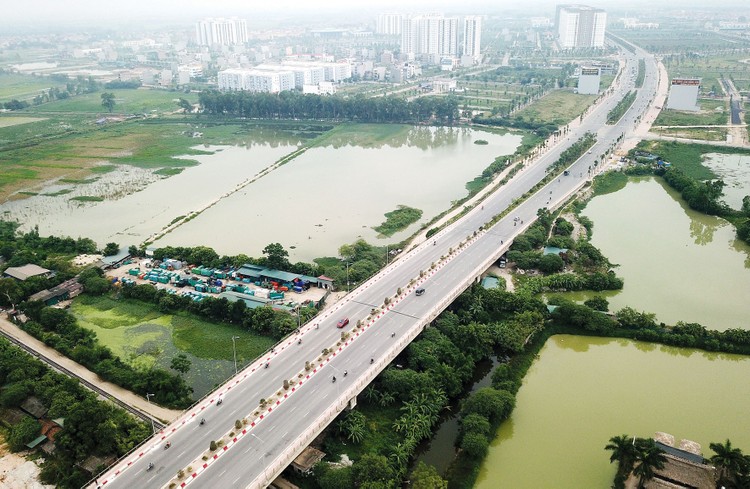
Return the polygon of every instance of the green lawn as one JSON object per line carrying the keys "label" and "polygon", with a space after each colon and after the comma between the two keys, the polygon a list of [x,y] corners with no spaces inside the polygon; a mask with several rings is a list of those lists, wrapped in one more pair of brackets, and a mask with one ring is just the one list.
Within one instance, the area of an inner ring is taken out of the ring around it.
{"label": "green lawn", "polygon": [[14,99],[30,101],[43,90],[47,90],[53,87],[64,87],[65,84],[51,79],[47,77],[35,76],[12,73],[2,73],[0,76],[0,102],[6,102]]}
{"label": "green lawn", "polygon": [[178,98],[184,98],[193,103],[197,103],[198,98],[197,94],[174,91],[140,88],[142,89],[127,89],[105,90],[98,92],[73,96],[68,99],[51,102],[26,109],[22,112],[29,113],[84,112],[106,114],[107,110],[101,105],[101,94],[105,92],[114,93],[116,104],[112,114],[147,114],[167,112],[173,112],[178,109],[177,102]]}
{"label": "green lawn", "polygon": [[529,106],[515,113],[513,117],[538,122],[552,122],[560,124],[564,124],[578,117],[597,97],[596,95],[586,95],[576,94],[570,91],[564,90],[555,90],[536,101]]}
{"label": "green lawn", "polygon": [[[654,126],[679,126],[702,125],[723,125],[728,124],[728,113],[725,101],[713,99],[699,99],[700,112],[686,112],[667,109],[662,110],[654,122]],[[720,107],[725,109],[720,112],[715,111]]]}
{"label": "green lawn", "polygon": [[186,376],[188,383],[195,391],[196,395],[202,395],[234,372],[232,337],[238,336],[236,343],[237,360],[240,365],[247,364],[276,343],[273,339],[257,335],[239,327],[220,323],[211,323],[189,313],[163,314],[152,304],[129,300],[117,300],[110,297],[94,297],[83,295],[74,301],[71,310],[78,320],[80,325],[95,332],[100,342],[129,364],[142,368],[149,368],[155,365],[168,368],[173,357],[181,353],[186,354],[193,366]]}

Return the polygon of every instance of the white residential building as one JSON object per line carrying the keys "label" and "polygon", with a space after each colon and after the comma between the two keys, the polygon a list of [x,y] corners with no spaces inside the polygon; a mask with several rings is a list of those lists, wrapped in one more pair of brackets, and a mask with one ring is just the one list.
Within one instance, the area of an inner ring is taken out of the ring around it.
{"label": "white residential building", "polygon": [[[304,60],[284,60],[281,65],[290,70],[292,67],[303,68],[316,68],[316,70],[310,84],[317,84],[321,81],[327,81],[340,82],[348,79],[352,77],[352,67],[350,63],[345,61],[333,62],[303,61]],[[318,78],[321,68],[323,71],[323,80]]]}
{"label": "white residential building", "polygon": [[325,79],[325,71],[322,66],[306,65],[299,66],[291,64],[289,65],[263,64],[254,67],[257,69],[268,71],[291,71],[294,75],[294,88],[302,89],[304,85],[316,85]]}
{"label": "white residential building", "polygon": [[470,56],[476,60],[479,60],[481,56],[481,34],[482,18],[479,16],[468,16],[464,18],[463,27],[463,39],[462,54],[465,56]]}
{"label": "white residential building", "polygon": [[208,46],[226,46],[242,44],[246,43],[248,39],[247,25],[245,20],[234,17],[232,18],[208,18],[198,22],[196,25],[196,40],[199,45]]}
{"label": "white residential building", "polygon": [[389,12],[379,14],[376,20],[376,34],[389,35],[400,35],[402,30],[403,16],[402,14]]}
{"label": "white residential building", "polygon": [[[321,93],[331,93],[330,83],[337,83],[350,78],[352,74],[351,65],[347,62],[321,62],[292,60],[294,61],[284,61],[280,64],[262,64],[251,69],[227,69],[219,72],[218,77],[219,90],[238,91],[267,92],[276,93],[287,90],[298,89],[310,94],[310,90],[317,90]],[[314,89],[308,87],[319,87]]]}
{"label": "white residential building", "polygon": [[415,15],[404,19],[402,26],[401,53],[408,55],[415,55],[425,57],[431,62],[438,63],[441,57],[448,56],[456,56],[458,52],[458,17],[445,17],[441,14],[433,14]]}
{"label": "white residential building", "polygon": [[333,82],[322,82],[316,85],[307,84],[302,87],[303,94],[328,95],[332,95],[336,93],[336,88]]}
{"label": "white residential building", "polygon": [[230,69],[219,72],[218,77],[219,89],[229,91],[244,91],[257,92],[276,93],[294,88],[295,81],[294,74],[290,71],[270,71],[254,69]]}
{"label": "white residential building", "polygon": [[600,9],[582,5],[557,5],[556,25],[559,45],[561,49],[584,48],[600,48],[604,47],[606,23],[606,12]]}

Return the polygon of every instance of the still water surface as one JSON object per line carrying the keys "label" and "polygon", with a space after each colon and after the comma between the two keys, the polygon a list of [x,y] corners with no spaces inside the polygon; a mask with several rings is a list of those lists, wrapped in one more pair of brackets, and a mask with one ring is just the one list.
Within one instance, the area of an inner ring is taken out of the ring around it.
{"label": "still water surface", "polygon": [[[140,243],[179,216],[185,215],[211,202],[286,154],[292,152],[297,146],[283,144],[261,143],[249,147],[217,146],[211,148],[216,153],[189,157],[201,164],[185,168],[180,174],[167,178],[159,178],[151,171],[120,164],[114,172],[103,175],[93,183],[80,185],[54,184],[43,189],[40,193],[51,194],[64,190],[70,192],[62,195],[41,195],[0,204],[0,216],[22,223],[22,230],[38,225],[41,234],[92,238],[101,246],[111,241],[127,246]],[[84,203],[69,200],[80,195],[103,197],[105,201]]]}
{"label": "still water surface", "polygon": [[[384,214],[404,204],[424,211],[421,221],[394,235],[386,242],[396,242],[412,234],[423,223],[451,207],[451,202],[467,195],[466,184],[491,164],[496,156],[512,154],[521,141],[521,135],[501,135],[462,128],[409,127],[375,144],[354,145],[335,139],[325,146],[315,147],[242,190],[221,201],[196,218],[157,241],[156,245],[211,246],[222,254],[246,254],[257,257],[268,243],[279,242],[289,249],[292,260],[308,260],[322,256],[336,256],[339,246],[362,238],[372,243],[383,242],[372,228],[385,220]],[[486,145],[473,144],[478,138],[487,141]],[[218,154],[205,159],[224,157]]]}
{"label": "still water surface", "polygon": [[712,153],[706,155],[703,164],[708,167],[718,175],[725,183],[723,200],[732,208],[737,210],[741,209],[743,197],[750,195],[750,156],[746,155],[732,154],[720,154]]}
{"label": "still water surface", "polygon": [[[180,217],[214,203],[212,207],[157,241],[155,245],[212,246],[219,254],[259,256],[267,243],[280,242],[289,250],[292,260],[310,260],[315,257],[335,255],[341,245],[362,238],[374,243],[383,242],[372,228],[385,220],[384,214],[403,204],[424,210],[422,220],[390,238],[387,242],[396,242],[412,234],[421,223],[450,208],[452,202],[468,195],[465,184],[478,176],[497,156],[513,154],[523,137],[513,134],[502,135],[464,128],[411,127],[398,125],[376,126],[363,125],[332,134],[324,145],[315,147],[234,193],[236,187],[283,157],[296,151],[303,142],[281,137],[275,138],[261,131],[249,134],[245,145],[199,148],[214,151],[209,155],[191,156],[200,164],[186,168],[178,175],[162,179],[149,171],[122,165],[114,172],[100,176],[94,183],[74,185],[52,183],[37,191],[42,195],[0,204],[0,217],[21,222],[25,230],[38,224],[41,234],[91,237],[101,246],[111,241],[124,245],[139,244]],[[70,197],[91,195],[105,198],[103,202],[75,202]],[[473,144],[478,138],[487,141],[486,145]]]}
{"label": "still water surface", "polygon": [[611,436],[626,434],[647,437],[658,431],[670,432],[678,440],[686,438],[702,444],[704,456],[710,456],[709,443],[731,439],[734,445],[750,452],[750,436],[746,414],[750,401],[750,358],[736,355],[715,354],[626,340],[559,335],[548,340],[525,379],[517,397],[517,406],[510,419],[502,424],[481,470],[476,488],[541,488],[570,489],[610,487],[617,467],[609,464],[610,453],[603,449]]}
{"label": "still water surface", "polygon": [[[655,179],[632,179],[623,190],[593,198],[582,213],[594,221],[592,242],[613,263],[621,265],[615,271],[626,281],[622,291],[604,293],[613,312],[629,305],[637,310],[656,313],[658,320],[672,325],[678,321],[697,322],[711,329],[750,328],[750,246],[736,240],[734,227],[725,220],[701,214],[687,208],[675,192]],[[589,293],[562,294],[574,300],[582,300],[595,294]]]}

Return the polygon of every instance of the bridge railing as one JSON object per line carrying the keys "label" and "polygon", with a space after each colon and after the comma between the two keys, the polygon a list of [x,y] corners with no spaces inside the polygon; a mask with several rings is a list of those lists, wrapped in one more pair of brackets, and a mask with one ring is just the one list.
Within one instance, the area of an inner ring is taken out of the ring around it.
{"label": "bridge railing", "polygon": [[[464,275],[465,279],[461,281],[424,317],[417,321],[399,341],[392,346],[385,355],[362,375],[357,380],[353,385],[345,390],[328,409],[324,412],[291,444],[246,487],[254,489],[266,488],[341,412],[345,409],[351,399],[364,390],[375,378],[384,369],[422,332],[425,327],[441,313],[486,270],[508,250],[512,240],[507,240],[502,245],[498,244],[497,248],[476,266],[468,274]],[[583,179],[576,187],[562,197],[561,202],[565,202],[569,197],[577,192],[587,182]],[[492,239],[490,235],[500,223],[499,223],[482,232],[484,239]],[[525,223],[525,227],[518,229],[521,231],[529,227],[536,219],[536,217]]]}
{"label": "bridge railing", "polygon": [[431,322],[455,300],[474,280],[479,275],[507,249],[508,242],[474,269],[465,280],[459,282],[428,314],[413,325],[387,352],[379,361],[374,364],[337,398],[331,406],[327,409],[291,444],[246,487],[253,488],[265,488],[335,419],[348,405],[349,401],[365,389],[424,329]]}

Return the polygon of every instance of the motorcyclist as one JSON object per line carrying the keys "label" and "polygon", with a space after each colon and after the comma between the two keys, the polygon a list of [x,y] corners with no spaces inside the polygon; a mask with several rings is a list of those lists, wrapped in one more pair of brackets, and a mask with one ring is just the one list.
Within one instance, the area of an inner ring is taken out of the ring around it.
{"label": "motorcyclist", "polygon": [[332,378],[332,382],[336,383],[334,382],[336,382],[336,378],[334,375]]}
{"label": "motorcyclist", "polygon": [[164,447],[164,449],[167,449],[171,447],[171,442],[167,442]]}
{"label": "motorcyclist", "polygon": [[348,374],[348,371],[345,370],[344,372],[344,376],[345,378]]}
{"label": "motorcyclist", "polygon": [[374,358],[371,358],[370,363],[371,364],[375,363],[374,362]]}
{"label": "motorcyclist", "polygon": [[200,422],[200,425],[204,425],[206,421],[205,422],[205,418],[202,418]]}
{"label": "motorcyclist", "polygon": [[153,463],[149,463],[148,466],[147,470],[152,470],[154,466],[154,464]]}

